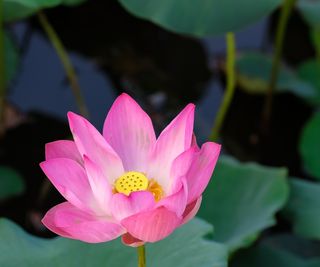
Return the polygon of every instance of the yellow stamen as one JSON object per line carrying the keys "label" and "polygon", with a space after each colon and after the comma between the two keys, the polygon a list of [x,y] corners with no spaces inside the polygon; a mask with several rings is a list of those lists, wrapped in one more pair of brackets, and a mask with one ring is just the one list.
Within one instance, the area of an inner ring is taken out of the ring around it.
{"label": "yellow stamen", "polygon": [[116,180],[115,185],[115,190],[120,193],[122,193],[128,196],[132,192],[147,190],[148,189],[148,185],[149,183],[147,178],[143,173],[132,171],[131,171],[124,174]]}
{"label": "yellow stamen", "polygon": [[143,173],[132,171],[131,171],[124,174],[118,178],[115,182],[115,186],[113,189],[113,193],[122,193],[128,196],[133,192],[146,190],[152,193],[155,199],[155,201],[159,201],[163,196],[163,190],[161,186],[156,180],[152,179],[148,180],[148,179]]}
{"label": "yellow stamen", "polygon": [[163,196],[163,191],[161,186],[153,179],[152,178],[149,182],[148,191],[149,191],[154,195],[155,201],[159,201]]}

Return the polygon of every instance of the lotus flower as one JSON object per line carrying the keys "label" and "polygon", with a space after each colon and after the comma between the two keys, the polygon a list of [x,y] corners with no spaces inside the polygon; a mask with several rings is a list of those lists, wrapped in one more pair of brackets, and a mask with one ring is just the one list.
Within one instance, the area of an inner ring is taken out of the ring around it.
{"label": "lotus flower", "polygon": [[126,94],[122,94],[116,99],[109,112],[105,121],[102,135],[84,118],[72,112],[68,113],[69,122],[74,141],[62,140],[46,144],[46,160],[39,165],[56,188],[67,201],[56,206],[48,211],[42,221],[45,226],[58,235],[91,243],[96,243],[109,241],[121,236],[124,244],[131,246],[139,246],[147,242],[156,242],[170,235],[174,230],[194,217],[200,206],[201,196],[209,181],[220,152],[220,145],[210,142],[204,143],[200,149],[196,143],[193,133],[194,112],[195,106],[191,104],[187,105],[177,117],[165,128],[157,139],[150,118],[132,98]]}

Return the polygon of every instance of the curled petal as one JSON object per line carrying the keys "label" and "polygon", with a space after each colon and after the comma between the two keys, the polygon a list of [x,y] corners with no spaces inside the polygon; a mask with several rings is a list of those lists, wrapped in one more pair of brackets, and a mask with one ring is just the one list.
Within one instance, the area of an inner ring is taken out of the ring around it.
{"label": "curled petal", "polygon": [[154,148],[150,156],[149,161],[150,166],[149,167],[147,173],[149,177],[156,177],[160,185],[167,191],[170,185],[170,181],[169,180],[171,167],[174,160],[176,158],[182,153],[186,150],[190,148],[192,139],[194,116],[194,112],[195,106],[192,104],[188,104],[181,112],[162,132],[157,140]]}
{"label": "curled petal", "polygon": [[208,142],[202,145],[201,150],[194,155],[194,159],[186,176],[187,177],[188,191],[188,203],[192,202],[200,196],[206,187],[210,179],[220,153],[221,146],[218,144],[212,142]]}
{"label": "curled petal", "polygon": [[97,243],[109,241],[116,238],[125,233],[125,229],[118,224],[108,220],[104,219],[98,219],[91,215],[83,211],[78,209],[69,203],[67,201],[56,206],[49,210],[45,216],[42,221],[45,226],[53,232],[61,236],[65,237],[79,240],[90,243]]}
{"label": "curled petal", "polygon": [[136,214],[121,221],[121,223],[127,230],[132,236],[145,242],[155,242],[160,240],[166,237],[172,233],[176,227],[180,224],[181,220],[176,214],[176,213],[168,210],[164,207],[160,207],[154,210]]}
{"label": "curled petal", "polygon": [[80,116],[69,111],[68,116],[71,131],[78,149],[81,155],[85,155],[101,168],[101,170],[108,179],[111,185],[116,179],[124,173],[122,162],[118,155],[106,141],[103,137],[87,120]]}
{"label": "curled petal", "polygon": [[195,147],[196,151],[198,152],[200,149],[197,143],[197,140],[195,134],[193,133],[191,145],[191,147]]}
{"label": "curled petal", "polygon": [[150,152],[151,147],[153,147],[156,139],[152,123],[150,118],[134,100],[128,95],[123,93],[116,99],[107,116],[104,124],[103,135],[108,142],[122,159],[125,170],[128,171],[134,170],[144,172],[146,171],[147,156]]}
{"label": "curled petal", "polygon": [[61,140],[52,142],[46,144],[45,149],[45,154],[46,160],[57,158],[68,158],[76,161],[82,165],[83,161],[81,156],[74,142],[73,141],[65,140]]}
{"label": "curled petal", "polygon": [[176,158],[174,160],[171,167],[170,174],[169,184],[168,189],[167,191],[169,195],[174,193],[178,191],[178,188],[180,188],[182,183],[182,179],[186,176],[187,172],[188,172],[193,160],[194,160],[194,156],[197,150],[197,148],[195,147],[191,147]]}
{"label": "curled petal", "polygon": [[183,219],[181,224],[184,224],[190,221],[195,216],[199,209],[201,205],[202,200],[202,196],[199,197],[199,198],[187,205],[187,206],[183,214]]}
{"label": "curled petal", "polygon": [[154,196],[151,192],[145,191],[136,191],[138,192],[133,192],[128,196],[121,193],[114,194],[112,198],[111,205],[112,213],[114,218],[120,221],[125,218],[131,216],[140,212],[144,212],[149,210],[153,208],[155,204]]}
{"label": "curled petal", "polygon": [[126,234],[122,235],[122,240],[123,244],[124,244],[128,246],[134,247],[138,247],[144,244],[144,242],[134,237],[130,234],[128,233],[124,233]]}

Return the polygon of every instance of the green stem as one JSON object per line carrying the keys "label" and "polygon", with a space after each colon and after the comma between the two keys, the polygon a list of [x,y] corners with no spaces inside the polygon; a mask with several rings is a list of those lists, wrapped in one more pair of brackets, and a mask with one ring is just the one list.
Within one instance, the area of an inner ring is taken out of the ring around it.
{"label": "green stem", "polygon": [[318,26],[319,27],[314,27],[310,28],[310,34],[311,40],[313,44],[316,53],[317,67],[317,75],[320,75],[320,41],[320,27]]}
{"label": "green stem", "polygon": [[3,0],[0,0],[0,136],[2,136],[4,132],[4,118],[5,106],[6,86],[6,82],[5,57],[4,36],[4,22],[3,17],[4,13],[3,8]]}
{"label": "green stem", "polygon": [[56,51],[60,59],[70,83],[71,88],[75,97],[77,105],[81,114],[86,117],[89,115],[88,110],[81,92],[76,73],[70,59],[62,42],[52,26],[49,22],[45,14],[40,10],[37,15],[40,23]]}
{"label": "green stem", "polygon": [[310,28],[310,38],[316,53],[316,58],[319,63],[320,61],[320,27],[314,27]]}
{"label": "green stem", "polygon": [[226,70],[227,78],[226,87],[223,99],[215,119],[215,123],[212,129],[211,135],[210,136],[210,140],[214,141],[218,139],[225,117],[232,100],[234,94],[236,82],[235,79],[235,64],[236,46],[235,37],[233,32],[228,32],[226,35],[227,53],[226,58],[227,56],[226,63]]}
{"label": "green stem", "polygon": [[277,84],[280,67],[281,58],[283,50],[283,45],[284,37],[287,26],[288,20],[295,4],[296,0],[285,0],[282,7],[280,16],[276,31],[275,44],[275,50],[272,65],[268,88],[263,111],[263,121],[267,127],[269,123],[270,117],[271,117],[272,107],[273,95]]}
{"label": "green stem", "polygon": [[138,267],[146,267],[146,261],[145,250],[145,246],[143,245],[138,247],[137,246],[138,256]]}

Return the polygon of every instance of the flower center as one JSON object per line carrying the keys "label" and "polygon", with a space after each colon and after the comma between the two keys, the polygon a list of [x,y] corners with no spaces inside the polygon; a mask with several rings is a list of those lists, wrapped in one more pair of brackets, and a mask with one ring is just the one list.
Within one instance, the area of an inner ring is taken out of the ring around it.
{"label": "flower center", "polygon": [[114,193],[122,193],[128,196],[133,192],[146,190],[151,192],[153,195],[156,201],[158,201],[162,198],[163,194],[163,192],[162,188],[154,179],[148,180],[148,179],[143,173],[132,171],[131,171],[124,174],[118,178],[115,182]]}
{"label": "flower center", "polygon": [[131,171],[124,174],[117,179],[115,183],[115,188],[117,192],[122,193],[128,195],[132,192],[147,190],[148,186],[148,179],[143,173]]}

